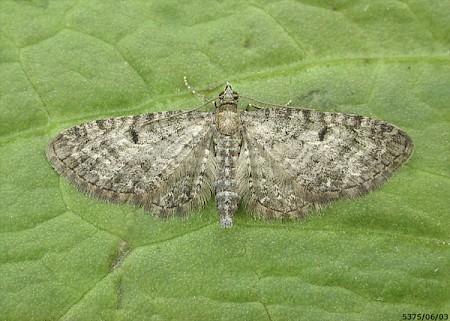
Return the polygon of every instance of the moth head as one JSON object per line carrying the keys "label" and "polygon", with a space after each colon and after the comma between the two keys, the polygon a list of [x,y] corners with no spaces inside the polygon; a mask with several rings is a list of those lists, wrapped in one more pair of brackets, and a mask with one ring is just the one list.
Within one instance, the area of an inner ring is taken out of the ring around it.
{"label": "moth head", "polygon": [[234,102],[238,103],[237,102],[239,98],[239,96],[237,92],[233,91],[230,83],[228,81],[227,84],[224,90],[219,94],[220,104]]}

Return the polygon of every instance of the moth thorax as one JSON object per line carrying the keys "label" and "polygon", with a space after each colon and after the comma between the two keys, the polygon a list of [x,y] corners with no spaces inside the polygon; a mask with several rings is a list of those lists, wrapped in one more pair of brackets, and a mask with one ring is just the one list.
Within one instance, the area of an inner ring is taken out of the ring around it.
{"label": "moth thorax", "polygon": [[228,135],[233,135],[239,131],[240,123],[240,119],[238,110],[222,109],[222,108],[217,111],[216,116],[216,125],[218,130],[221,134]]}

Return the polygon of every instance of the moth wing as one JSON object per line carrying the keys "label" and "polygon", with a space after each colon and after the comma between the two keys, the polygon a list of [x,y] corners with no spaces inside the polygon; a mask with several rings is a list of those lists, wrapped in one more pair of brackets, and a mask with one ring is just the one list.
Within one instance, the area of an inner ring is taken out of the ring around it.
{"label": "moth wing", "polygon": [[[284,185],[283,190],[290,189],[295,196],[302,199],[307,203],[313,203],[320,206],[338,198],[360,196],[378,187],[390,178],[393,174],[411,155],[413,147],[410,137],[396,127],[383,121],[361,116],[337,113],[322,112],[304,109],[284,108],[268,108],[265,109],[241,113],[244,135],[247,145],[259,151],[257,156],[274,173],[283,178]],[[261,201],[265,194],[259,194],[252,202]],[[259,166],[258,163],[250,162],[251,167]],[[261,169],[251,169],[251,172],[261,172]],[[279,197],[286,197],[285,193]],[[269,183],[268,189],[272,188]]]}
{"label": "moth wing", "polygon": [[69,129],[56,136],[49,144],[47,150],[47,157],[57,172],[66,177],[81,190],[95,197],[119,203],[130,203],[141,206],[158,215],[165,216],[176,214],[184,214],[192,209],[202,206],[211,196],[215,170],[215,163],[211,151],[212,127],[213,113],[173,111],[124,117],[112,118],[88,122]]}
{"label": "moth wing", "polygon": [[238,185],[238,192],[245,207],[256,217],[261,218],[297,218],[301,217],[316,205],[304,199],[301,187],[295,186],[289,174],[274,163],[270,156],[266,154],[265,149],[254,140],[248,138],[246,129],[243,130],[243,143],[238,161],[237,179]]}

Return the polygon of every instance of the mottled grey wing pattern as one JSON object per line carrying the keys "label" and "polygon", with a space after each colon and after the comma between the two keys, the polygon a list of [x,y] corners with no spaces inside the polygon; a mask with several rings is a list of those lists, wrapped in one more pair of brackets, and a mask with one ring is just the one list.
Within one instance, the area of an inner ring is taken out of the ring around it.
{"label": "mottled grey wing pattern", "polygon": [[238,183],[238,191],[242,201],[248,210],[255,216],[261,218],[280,218],[284,217],[297,218],[310,211],[315,205],[305,200],[305,195],[306,191],[294,181],[290,173],[275,163],[273,158],[266,152],[264,146],[259,145],[254,139],[249,139],[246,131],[244,128],[243,143],[238,163],[237,179]]}
{"label": "mottled grey wing pattern", "polygon": [[172,111],[125,117],[104,119],[85,123],[69,129],[56,136],[46,149],[48,158],[58,172],[65,176],[79,188],[87,193],[100,198],[120,203],[128,202],[139,205],[160,216],[185,213],[204,204],[211,197],[215,171],[214,157],[211,151],[213,113]]}
{"label": "mottled grey wing pattern", "polygon": [[153,113],[142,115],[104,119],[81,124],[63,132],[53,139],[47,149],[47,156],[55,169],[82,190],[93,196],[119,203],[130,202],[160,216],[182,215],[203,205],[214,192],[221,227],[230,228],[241,201],[256,217],[271,218],[298,218],[313,209],[322,207],[339,198],[360,196],[380,186],[409,158],[413,149],[412,141],[407,134],[391,124],[363,116],[281,107],[270,108],[253,111],[239,111],[238,106],[239,96],[228,83],[218,97],[215,112],[179,111]]}
{"label": "mottled grey wing pattern", "polygon": [[412,141],[403,131],[388,123],[362,116],[288,108],[272,108],[241,113],[244,143],[244,147],[238,170],[238,179],[240,192],[243,197],[242,201],[251,209],[256,209],[256,213],[262,213],[266,217],[300,217],[312,207],[320,207],[338,198],[359,196],[378,187],[392,176],[394,172],[411,155],[413,148]]}

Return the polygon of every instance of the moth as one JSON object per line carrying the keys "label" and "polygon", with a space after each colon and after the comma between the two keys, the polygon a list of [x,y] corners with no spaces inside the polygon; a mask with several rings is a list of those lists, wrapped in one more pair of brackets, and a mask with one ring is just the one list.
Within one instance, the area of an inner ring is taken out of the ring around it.
{"label": "moth", "polygon": [[288,107],[276,107],[248,110],[238,109],[239,96],[228,82],[225,88],[219,95],[213,111],[169,111],[103,119],[87,122],[63,131],[50,142],[47,149],[47,158],[57,172],[65,177],[82,191],[94,197],[117,203],[131,203],[161,217],[182,216],[201,207],[214,195],[221,227],[228,228],[233,226],[233,220],[240,203],[257,218],[284,218],[297,219],[314,209],[320,209],[336,199],[358,197],[380,187],[410,156],[413,150],[412,140],[404,131],[386,122],[363,116]]}

